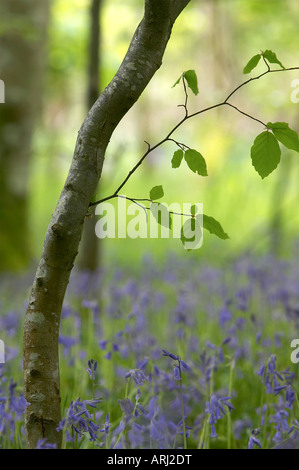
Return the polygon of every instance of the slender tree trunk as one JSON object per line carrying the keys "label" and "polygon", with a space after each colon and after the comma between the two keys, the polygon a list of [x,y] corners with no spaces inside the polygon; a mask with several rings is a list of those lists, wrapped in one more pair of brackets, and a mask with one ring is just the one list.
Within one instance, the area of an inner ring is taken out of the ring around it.
{"label": "slender tree trunk", "polygon": [[29,448],[34,448],[39,438],[44,437],[59,447],[61,443],[61,435],[55,431],[60,419],[60,395],[58,339],[61,309],[70,274],[77,254],[83,226],[90,201],[95,192],[102,170],[106,148],[113,132],[120,121],[137,100],[161,64],[163,55],[175,20],[190,0],[145,0],[145,8],[144,17],[135,32],[126,55],[117,73],[90,110],[79,131],[71,167],[64,187],[48,228],[41,257],[35,277],[24,324],[24,365],[25,397],[30,404],[27,408],[26,417],[27,443]]}
{"label": "slender tree trunk", "polygon": [[[87,106],[89,111],[97,99],[100,93],[100,73],[99,73],[101,65],[101,50],[100,46],[101,42],[101,18],[102,0],[91,0],[90,19],[90,33],[89,56],[88,79]],[[100,240],[96,237],[95,230],[96,221],[93,209],[91,218],[87,218],[84,224],[81,244],[79,264],[80,269],[84,270],[95,271],[100,265]]]}
{"label": "slender tree trunk", "polygon": [[26,267],[31,259],[31,251],[28,218],[28,177],[32,138],[41,108],[41,93],[45,64],[45,56],[46,34],[49,15],[49,0],[38,1],[34,0],[2,0],[0,7],[0,78],[5,82],[5,103],[0,105],[0,216],[1,222],[0,251],[1,269],[13,270]]}

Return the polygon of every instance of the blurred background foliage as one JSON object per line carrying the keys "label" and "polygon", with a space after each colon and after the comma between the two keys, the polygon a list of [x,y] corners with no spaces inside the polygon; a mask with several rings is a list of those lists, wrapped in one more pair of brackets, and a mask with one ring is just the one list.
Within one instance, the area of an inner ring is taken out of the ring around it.
{"label": "blurred background foliage", "polygon": [[[12,158],[3,143],[8,112],[10,83],[7,69],[14,70],[20,90],[26,83],[25,73],[31,72],[30,84],[39,76],[42,86],[35,86],[29,102],[38,102],[30,134],[30,157],[26,162],[26,169],[17,162],[26,137],[21,137],[20,149],[14,149],[13,169],[1,163],[1,186],[14,174],[13,193],[18,192],[18,185],[22,185],[21,198],[27,201],[27,205],[13,204],[11,193],[1,195],[1,270],[13,270],[34,266],[41,252],[46,229],[64,183],[70,165],[78,131],[87,112],[88,74],[88,50],[90,38],[90,16],[91,0],[51,0],[48,9],[41,10],[33,22],[29,6],[34,10],[37,4],[48,4],[47,0],[26,2],[29,10],[22,11],[19,0],[1,2],[2,13],[10,3],[10,23],[4,15],[0,15],[1,53],[12,54],[6,61],[0,59],[0,76],[6,83],[6,103],[0,105],[0,122],[2,129],[0,163]],[[260,125],[229,108],[213,110],[186,122],[175,134],[175,138],[202,153],[207,162],[209,177],[203,178],[194,174],[185,166],[175,170],[171,168],[171,159],[176,147],[168,143],[152,154],[123,189],[123,195],[147,198],[151,187],[163,184],[166,202],[203,202],[205,213],[218,219],[231,238],[223,242],[205,231],[201,250],[186,252],[179,239],[115,239],[95,240],[101,247],[101,263],[134,263],[148,253],[161,261],[169,250],[183,255],[207,259],[211,262],[219,262],[247,250],[257,253],[273,253],[284,256],[290,254],[299,229],[298,188],[299,162],[297,153],[282,149],[282,162],[276,171],[263,181],[251,166],[250,148],[256,136],[263,130]],[[153,145],[164,137],[182,116],[183,90],[181,86],[171,87],[184,70],[195,69],[198,77],[199,95],[189,97],[190,112],[220,102],[238,85],[249,77],[242,74],[243,68],[252,56],[266,49],[274,50],[285,67],[299,66],[298,39],[299,4],[297,0],[193,0],[176,22],[161,67],[135,106],[127,115],[114,133],[107,151],[103,174],[97,198],[111,194],[147,148],[145,141]],[[103,89],[110,81],[121,63],[133,33],[143,14],[143,0],[102,0],[100,12],[99,88]],[[299,131],[299,104],[291,102],[292,80],[299,78],[299,71],[269,75],[245,87],[232,97],[232,103],[265,122],[286,121],[294,130]],[[33,51],[25,50],[19,58],[9,44],[14,37],[34,45]],[[31,119],[25,107],[14,123],[15,130]],[[42,54],[42,65],[37,65],[28,60]],[[9,128],[10,139],[18,140],[17,131]],[[252,76],[262,72],[265,67],[261,61]],[[14,238],[16,232],[23,237]],[[24,217],[19,215],[19,205]]]}

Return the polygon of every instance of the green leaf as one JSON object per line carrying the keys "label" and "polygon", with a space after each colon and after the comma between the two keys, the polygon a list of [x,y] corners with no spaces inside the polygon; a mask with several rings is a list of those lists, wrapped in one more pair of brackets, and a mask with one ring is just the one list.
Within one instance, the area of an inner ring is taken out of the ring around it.
{"label": "green leaf", "polygon": [[151,203],[150,208],[150,210],[157,222],[161,225],[170,229],[172,228],[172,220],[171,213],[170,213],[165,205],[161,203]]}
{"label": "green leaf", "polygon": [[190,211],[191,215],[195,216],[198,210],[196,205],[192,205],[190,209]]}
{"label": "green leaf", "polygon": [[155,200],[159,199],[164,196],[164,193],[163,188],[160,184],[160,186],[156,186],[151,189],[150,194],[150,198],[151,200]]}
{"label": "green leaf", "polygon": [[224,231],[220,223],[212,217],[203,214],[203,228],[204,228],[210,232],[210,233],[215,235],[221,239],[228,239],[229,237]]}
{"label": "green leaf", "polygon": [[288,124],[284,122],[274,122],[276,123],[267,122],[267,127],[271,129],[276,139],[289,149],[299,152],[299,140],[298,135],[294,130],[290,129]]}
{"label": "green leaf", "polygon": [[183,158],[183,152],[182,150],[178,150],[174,152],[173,157],[171,161],[172,165],[172,168],[178,168],[180,165]]}
{"label": "green leaf", "polygon": [[[202,229],[200,224],[196,219],[192,217],[192,218],[188,219],[183,225],[181,229],[181,234],[180,238],[184,246],[185,246],[186,242],[188,242],[190,250],[191,249],[200,247],[198,245],[199,243],[201,247],[201,242],[202,237]],[[196,245],[191,248],[190,244],[193,244],[191,243],[196,243]]]}
{"label": "green leaf", "polygon": [[243,71],[244,74],[250,73],[258,64],[261,58],[261,54],[258,54],[252,57],[244,68]]}
{"label": "green leaf", "polygon": [[267,176],[279,165],[280,159],[281,151],[277,140],[271,132],[265,131],[257,136],[251,149],[251,155],[252,163],[255,169],[263,179]]}
{"label": "green leaf", "polygon": [[197,76],[195,72],[195,70],[189,70],[185,72],[184,71],[183,75],[186,80],[189,87],[196,96],[199,92],[198,87]]}
{"label": "green leaf", "polygon": [[181,81],[183,74],[182,74],[174,84],[172,87],[172,88],[176,86],[178,83],[179,85],[180,80]]}
{"label": "green leaf", "polygon": [[280,65],[281,68],[285,69],[285,68],[282,64],[278,59],[276,55],[273,51],[269,50],[267,50],[263,52],[263,57],[271,63],[275,63],[279,65]]}
{"label": "green leaf", "polygon": [[197,173],[202,176],[208,176],[206,164],[206,162],[204,158],[200,153],[193,149],[188,149],[185,153],[184,157],[190,169],[195,173]]}

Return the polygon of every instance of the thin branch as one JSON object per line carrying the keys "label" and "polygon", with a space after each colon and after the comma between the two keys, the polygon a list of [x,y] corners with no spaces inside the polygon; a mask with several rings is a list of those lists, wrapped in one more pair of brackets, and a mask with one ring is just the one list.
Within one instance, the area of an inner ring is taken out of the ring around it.
{"label": "thin branch", "polygon": [[263,53],[262,52],[262,57],[264,62],[267,67],[268,73],[270,70],[270,66],[266,59],[265,58]]}
{"label": "thin branch", "polygon": [[[142,205],[137,202],[137,199],[135,199],[122,195],[118,195],[117,197],[129,200],[134,203],[138,206],[142,208],[144,210],[146,218],[146,222],[147,222],[147,218],[146,207]],[[145,199],[143,200],[148,200],[149,199]],[[144,199],[140,199],[142,200]]]}
{"label": "thin branch", "polygon": [[299,67],[290,67],[292,68],[281,69],[276,69],[270,70],[270,69],[255,77],[253,77],[247,80],[240,85],[231,92],[225,100],[224,102],[227,102],[231,97],[234,94],[241,88],[252,81],[253,81],[257,80],[270,73],[281,72],[289,71],[294,70],[299,70]]}
{"label": "thin branch", "polygon": [[227,103],[223,103],[225,104],[235,109],[235,110],[249,118],[258,122],[264,126],[267,127],[267,125],[260,120],[246,113],[230,103],[226,102]]}
{"label": "thin branch", "polygon": [[186,85],[186,81],[184,75],[183,73],[182,78],[183,85],[185,97],[185,102],[183,106],[185,110],[185,116],[187,119],[188,114],[188,110],[187,106],[188,102],[188,94]]}
{"label": "thin branch", "polygon": [[[145,206],[141,204],[138,203],[141,201],[145,201],[153,203],[157,203],[157,201],[152,200],[148,198],[135,198],[123,195],[117,194],[118,195],[113,195],[91,204],[92,205],[98,204],[108,200],[116,197],[128,200],[132,202],[137,205],[145,211],[148,210],[149,212],[152,208]],[[182,216],[194,218],[194,214],[190,214],[180,213],[172,211],[168,211],[169,214],[177,215]],[[147,214],[146,217],[147,219]]]}
{"label": "thin branch", "polygon": [[172,138],[169,138],[168,141],[172,141],[173,142],[179,147],[183,150],[186,149],[184,148],[190,149],[190,147],[183,143],[179,142]]}
{"label": "thin branch", "polygon": [[[181,127],[185,121],[206,112],[220,107],[226,105],[232,107],[238,112],[266,127],[267,127],[265,123],[249,114],[241,110],[227,101],[239,90],[250,82],[257,80],[270,73],[290,71],[295,70],[299,70],[299,67],[293,67],[282,69],[277,69],[271,70],[267,61],[263,58],[268,70],[255,77],[253,77],[245,81],[238,86],[226,97],[224,101],[200,110],[188,115],[187,109],[188,95],[184,78],[184,76],[182,77],[185,96],[185,102],[182,106],[185,110],[185,115],[171,130],[166,137],[152,147],[146,142],[148,149],[147,150],[131,170],[123,181],[111,196],[106,197],[95,202],[90,202],[89,207],[93,206],[119,196],[120,191],[150,153],[168,141],[172,141],[180,147],[182,146],[188,148],[185,144],[178,142],[171,137],[177,129]],[[138,199],[142,201],[147,199]]]}

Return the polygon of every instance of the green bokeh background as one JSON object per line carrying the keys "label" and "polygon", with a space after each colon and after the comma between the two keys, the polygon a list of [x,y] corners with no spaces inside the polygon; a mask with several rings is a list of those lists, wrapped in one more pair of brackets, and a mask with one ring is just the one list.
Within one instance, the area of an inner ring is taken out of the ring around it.
{"label": "green bokeh background", "polygon": [[[298,231],[298,183],[299,167],[298,154],[283,148],[281,164],[278,169],[263,181],[251,165],[250,148],[257,134],[263,131],[262,126],[229,108],[219,108],[187,121],[175,134],[175,138],[202,153],[206,160],[209,176],[204,178],[190,172],[186,165],[176,170],[171,168],[171,159],[176,146],[168,143],[152,154],[123,189],[123,194],[137,198],[148,197],[151,187],[163,184],[166,202],[203,202],[205,213],[218,219],[231,238],[223,242],[205,231],[202,249],[187,253],[179,240],[121,239],[100,240],[104,262],[135,262],[146,252],[160,260],[169,249],[189,256],[206,257],[212,262],[249,250],[256,252],[270,252],[276,213],[282,229],[278,247],[279,254],[289,255]],[[236,86],[249,77],[242,74],[243,68],[249,59],[262,49],[272,49],[286,67],[299,66],[298,41],[298,27],[299,5],[297,1],[221,0],[205,1],[193,0],[177,21],[164,57],[163,64],[138,102],[117,128],[107,151],[99,197],[109,195],[121,182],[146,149],[146,141],[153,145],[164,137],[183,115],[183,109],[177,106],[185,101],[182,86],[171,87],[184,70],[195,69],[198,77],[199,94],[195,97],[190,91],[189,103],[190,112],[215,104],[227,96]],[[43,115],[35,131],[30,171],[30,242],[36,262],[40,254],[46,230],[68,172],[78,131],[86,113],[88,14],[90,4],[89,0],[52,0],[49,27],[47,69],[43,98]],[[232,103],[265,122],[286,121],[293,130],[299,131],[299,106],[291,101],[292,81],[299,78],[299,71],[269,75],[246,86],[232,97]],[[118,69],[134,31],[143,14],[143,0],[110,0],[104,2],[102,13],[101,86],[105,87]],[[261,73],[265,68],[262,60],[251,76]]]}

